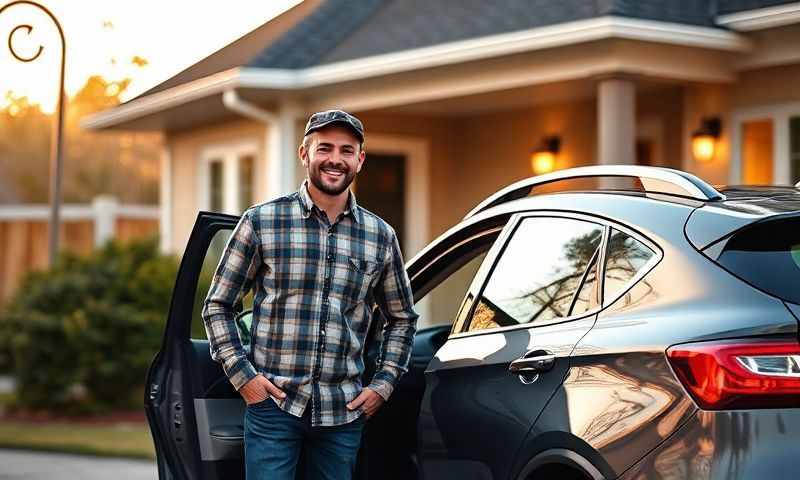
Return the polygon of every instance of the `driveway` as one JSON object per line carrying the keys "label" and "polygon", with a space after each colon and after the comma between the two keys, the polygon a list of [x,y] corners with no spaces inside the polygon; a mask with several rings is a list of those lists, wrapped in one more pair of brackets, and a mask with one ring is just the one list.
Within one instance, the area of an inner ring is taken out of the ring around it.
{"label": "driveway", "polygon": [[0,480],[46,480],[61,479],[106,480],[112,478],[116,480],[157,480],[157,469],[154,462],[142,460],[112,459],[65,454],[36,452],[0,449]]}

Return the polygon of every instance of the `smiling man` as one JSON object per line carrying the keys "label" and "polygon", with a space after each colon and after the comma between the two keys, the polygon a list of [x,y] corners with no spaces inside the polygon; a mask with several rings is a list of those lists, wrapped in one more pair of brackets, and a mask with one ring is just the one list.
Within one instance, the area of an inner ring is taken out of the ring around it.
{"label": "smiling man", "polygon": [[[365,162],[363,123],[355,117],[338,109],[316,113],[309,118],[298,154],[308,176],[297,192],[247,209],[234,230],[212,281],[203,312],[212,358],[222,363],[225,373],[247,403],[245,418],[245,462],[247,479],[294,479],[301,448],[306,450],[306,469],[309,479],[352,479],[365,416],[372,416],[384,403],[407,368],[417,317],[395,230],[376,215],[360,207],[349,187]],[[373,308],[376,304],[386,319],[376,373],[367,386],[362,388],[363,356]],[[242,346],[234,320],[234,306],[249,289],[254,289],[252,339],[249,352]]]}

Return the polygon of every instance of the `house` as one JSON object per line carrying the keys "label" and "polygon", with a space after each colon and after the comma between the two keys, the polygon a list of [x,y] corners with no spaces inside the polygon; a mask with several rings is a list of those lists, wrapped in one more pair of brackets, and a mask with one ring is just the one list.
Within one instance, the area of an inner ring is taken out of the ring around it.
{"label": "house", "polygon": [[[339,107],[355,113],[366,123],[368,162],[355,187],[359,202],[396,224],[406,255],[413,254],[495,189],[543,170],[591,164],[648,164],[683,168],[715,183],[793,183],[800,178],[800,2],[761,0],[630,1],[612,0],[307,0],[136,98],[84,120],[86,129],[162,131],[165,139],[161,176],[161,233],[165,250],[182,252],[198,209],[239,213],[250,205],[296,189],[304,175],[295,154],[306,118],[314,111]],[[537,149],[550,155],[533,157]]]}

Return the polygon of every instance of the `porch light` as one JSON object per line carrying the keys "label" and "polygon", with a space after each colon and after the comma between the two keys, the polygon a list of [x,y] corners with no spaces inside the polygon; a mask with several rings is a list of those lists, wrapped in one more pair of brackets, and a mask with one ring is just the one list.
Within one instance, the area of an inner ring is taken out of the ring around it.
{"label": "porch light", "polygon": [[534,174],[538,175],[547,173],[553,171],[555,168],[556,156],[560,149],[561,138],[557,136],[551,136],[543,138],[539,146],[531,151],[530,156],[531,167]]}
{"label": "porch light", "polygon": [[700,128],[692,133],[692,150],[694,158],[700,162],[706,162],[711,161],[714,157],[716,143],[719,138],[721,131],[721,120],[717,117],[711,117],[702,119]]}

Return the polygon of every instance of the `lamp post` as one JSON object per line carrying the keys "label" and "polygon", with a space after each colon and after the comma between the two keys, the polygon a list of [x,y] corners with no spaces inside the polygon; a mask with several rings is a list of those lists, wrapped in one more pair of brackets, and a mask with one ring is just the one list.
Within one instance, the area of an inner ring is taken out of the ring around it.
{"label": "lamp post", "polygon": [[[55,263],[59,247],[60,213],[62,177],[63,165],[63,127],[65,94],[64,89],[66,42],[61,25],[51,11],[45,7],[35,2],[27,0],[17,0],[3,6],[0,10],[0,15],[9,8],[25,5],[39,9],[49,16],[57,28],[61,42],[61,56],[58,97],[55,114],[56,116],[50,155],[50,211],[48,252],[49,264],[51,268]],[[20,55],[14,48],[14,38],[20,30],[25,31],[29,36],[33,29],[32,25],[22,24],[12,29],[8,36],[7,45],[14,58],[21,62],[28,63],[36,60],[43,53],[44,47],[40,45],[37,51],[34,55],[27,57]]]}

